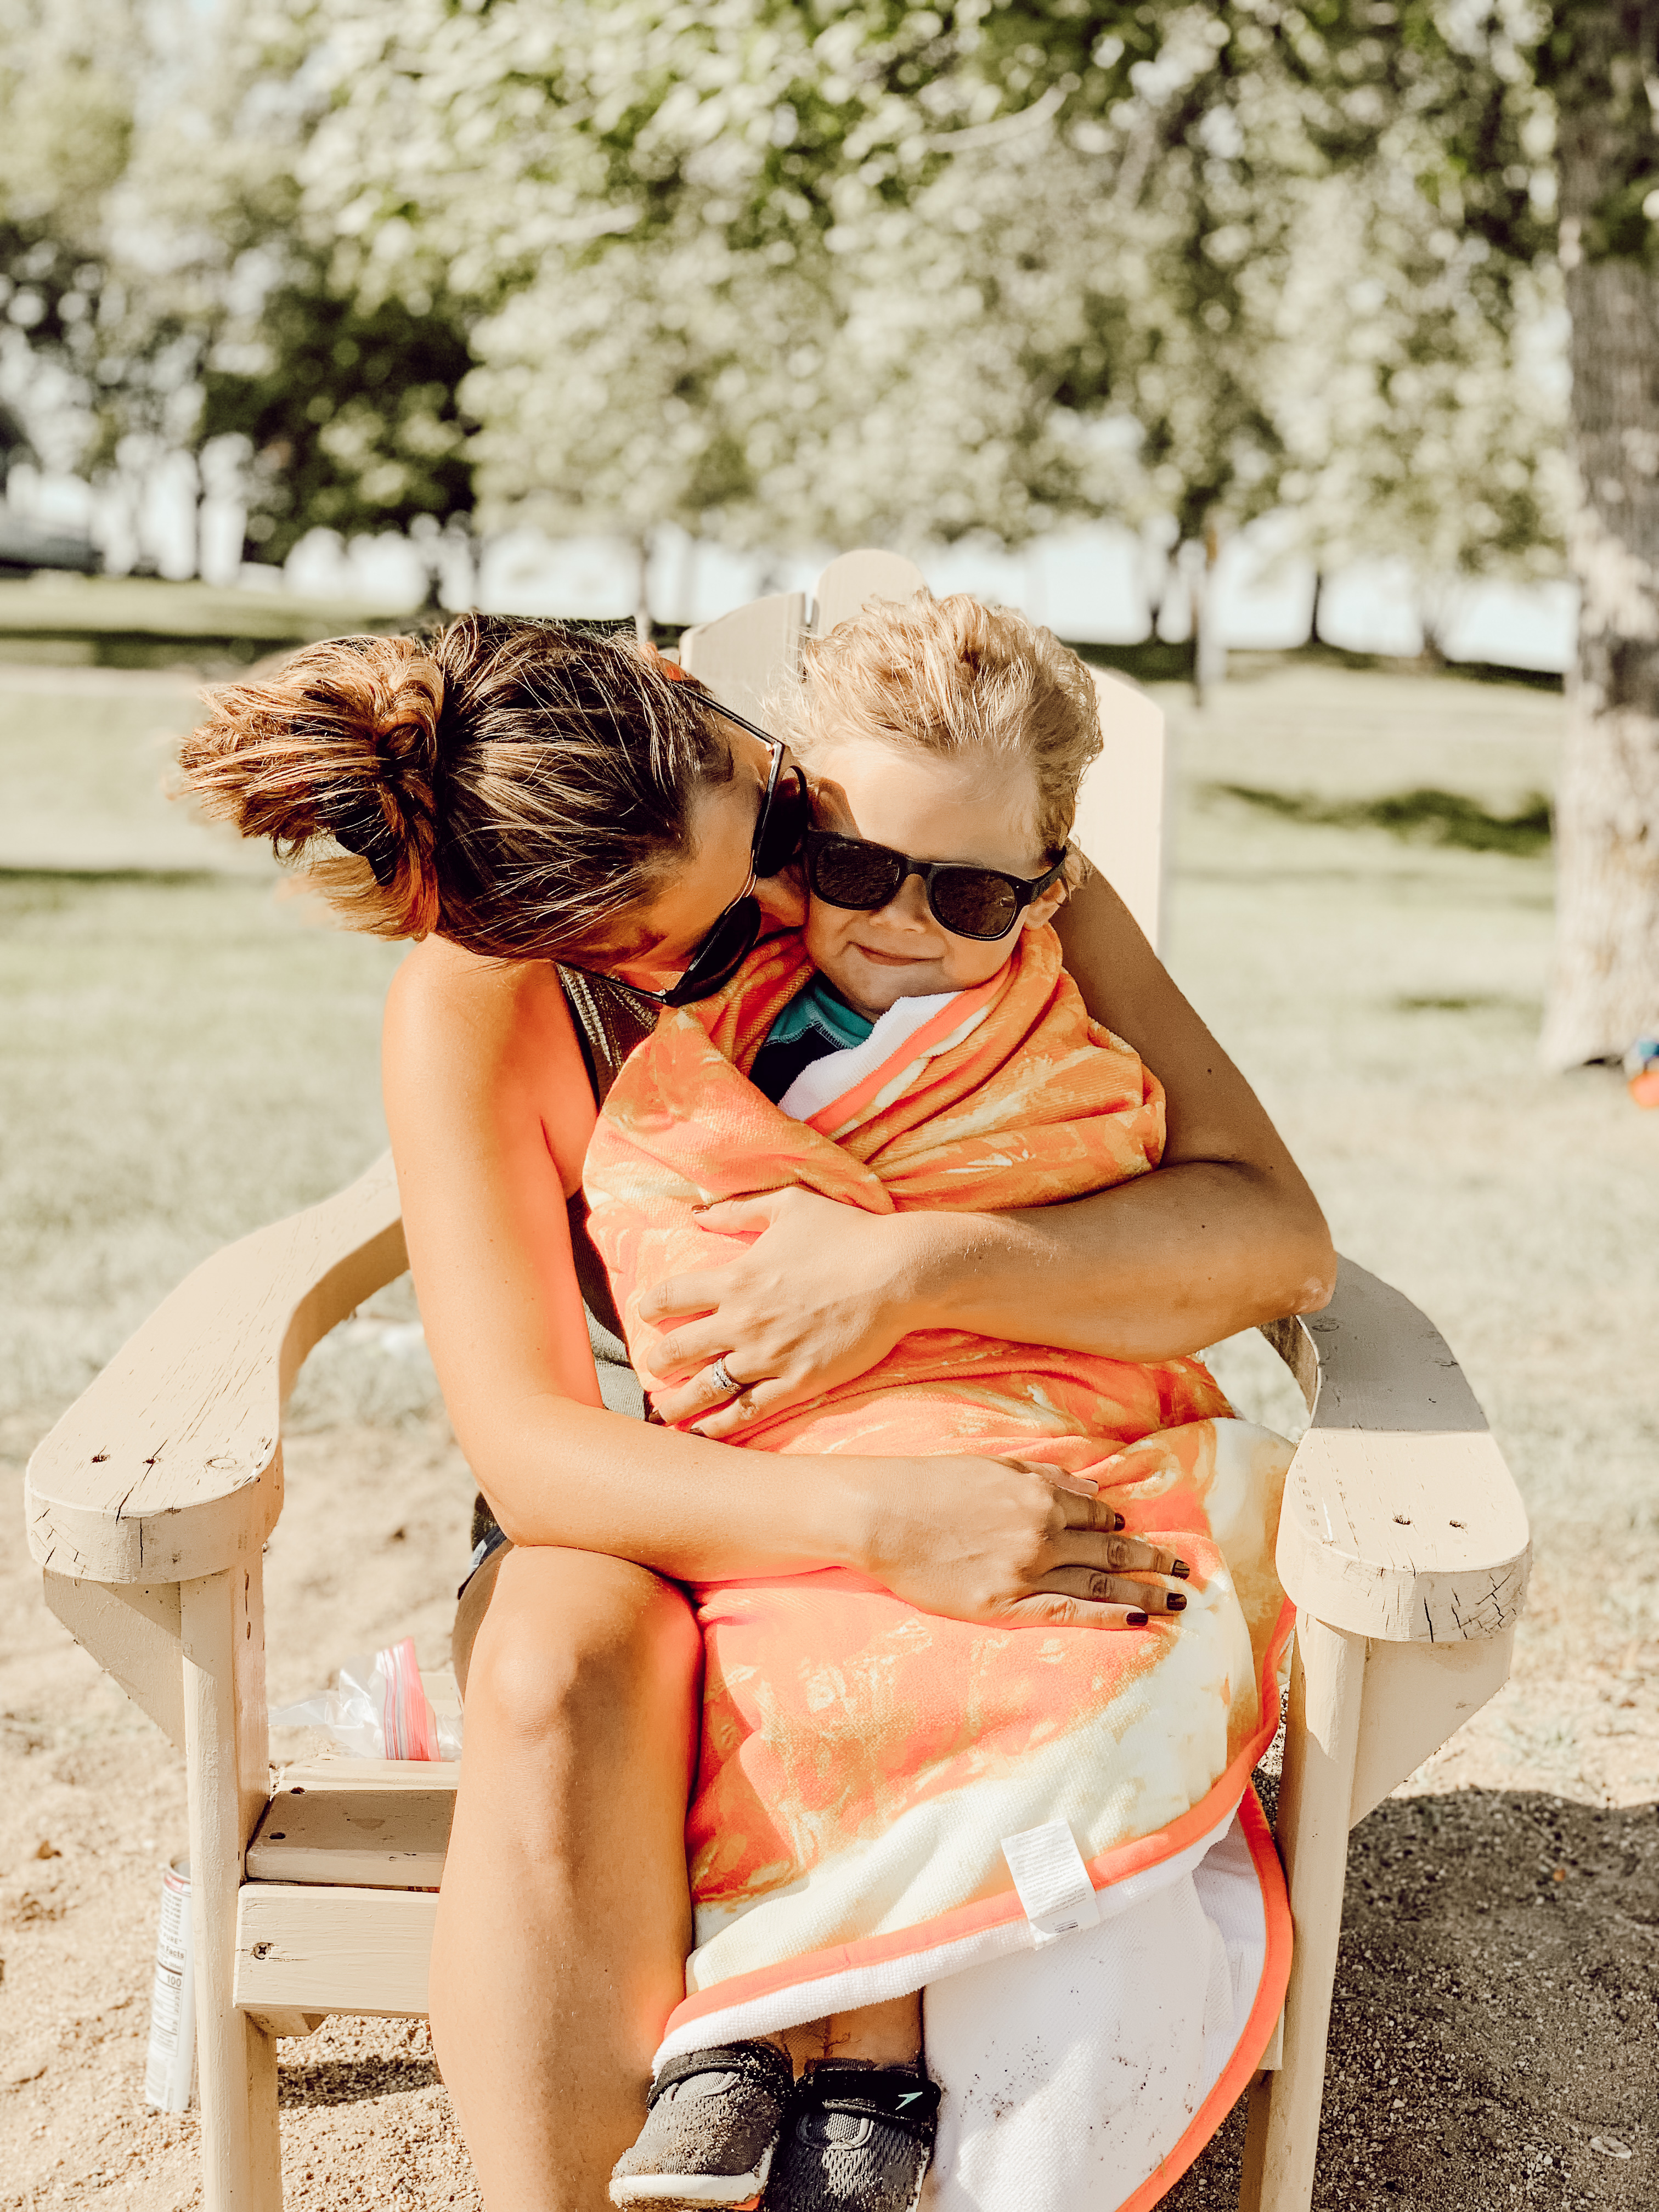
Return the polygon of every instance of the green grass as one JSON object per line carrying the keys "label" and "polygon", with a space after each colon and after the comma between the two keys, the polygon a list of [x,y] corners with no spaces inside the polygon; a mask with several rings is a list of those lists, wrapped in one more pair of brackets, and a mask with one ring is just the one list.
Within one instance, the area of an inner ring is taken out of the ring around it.
{"label": "green grass", "polygon": [[377,1080],[380,1002],[402,949],[312,927],[264,885],[232,880],[106,879],[46,874],[0,879],[0,1456],[21,1457],[167,1290],[216,1246],[326,1194],[361,1170],[385,1144]]}
{"label": "green grass", "polygon": [[226,638],[276,643],[339,634],[355,621],[368,621],[368,608],[309,602],[276,589],[267,593],[150,578],[82,577],[44,573],[26,580],[0,581],[0,636],[59,633],[182,638]]}
{"label": "green grass", "polygon": [[189,677],[85,671],[9,670],[0,665],[0,868],[10,872],[44,868],[100,873],[201,872],[271,877],[270,853],[204,827],[167,796],[179,738],[199,713],[199,685]]}

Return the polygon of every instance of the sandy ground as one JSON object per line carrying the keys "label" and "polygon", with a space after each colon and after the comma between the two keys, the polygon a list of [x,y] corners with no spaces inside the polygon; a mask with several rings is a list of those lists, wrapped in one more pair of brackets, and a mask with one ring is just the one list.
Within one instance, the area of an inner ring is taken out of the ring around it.
{"label": "sandy ground", "polygon": [[[1549,862],[1287,820],[1220,786],[1352,800],[1438,785],[1506,815],[1552,781],[1560,702],[1526,690],[1292,665],[1243,678],[1197,717],[1172,695],[1182,775],[1171,964],[1259,1087],[1310,1171],[1346,1252],[1405,1288],[1443,1328],[1486,1404],[1534,1516],[1538,1565],[1511,1684],[1459,1738],[1360,1826],[1352,1843],[1316,2205],[1471,2212],[1514,2205],[1650,2207],[1659,2202],[1659,1577],[1654,1342],[1659,1315],[1659,1127],[1607,1073],[1547,1079],[1531,1059],[1549,942]],[[11,1501],[0,1547],[0,2209],[82,2202],[157,2212],[198,2203],[193,2119],[147,2113],[140,2094],[160,1869],[184,1840],[180,1762],[45,1612],[16,1511],[27,1450],[161,1294],[214,1246],[347,1180],[382,1142],[374,1075],[377,1010],[397,950],[333,936],[270,895],[266,869],[167,813],[153,793],[160,746],[188,712],[189,686],[167,676],[4,668],[0,681],[0,1473]],[[341,1656],[413,1632],[425,1662],[442,1658],[471,1491],[431,1384],[405,1285],[327,1342],[302,1376],[289,1425],[288,1504],[268,1558],[272,1699],[304,1696]],[[422,2027],[362,2021],[282,2046],[282,2108],[288,2203],[297,2207],[471,2205],[477,2196]],[[1237,2118],[1167,2201],[1182,2212],[1235,2200]],[[1218,1355],[1240,1401],[1288,1421],[1294,1408],[1257,1340]]]}

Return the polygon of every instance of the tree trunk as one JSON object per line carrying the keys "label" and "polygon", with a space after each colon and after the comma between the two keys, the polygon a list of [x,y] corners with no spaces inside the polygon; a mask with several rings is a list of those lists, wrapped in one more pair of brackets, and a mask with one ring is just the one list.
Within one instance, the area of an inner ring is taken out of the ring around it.
{"label": "tree trunk", "polygon": [[636,636],[641,643],[650,643],[653,633],[648,590],[648,568],[651,550],[651,542],[648,535],[639,539],[637,546],[637,591],[635,623]]}
{"label": "tree trunk", "polygon": [[1206,522],[1201,538],[1188,540],[1179,547],[1177,556],[1188,586],[1192,646],[1192,675],[1194,704],[1202,707],[1208,692],[1225,680],[1227,671],[1226,647],[1217,620],[1212,575],[1219,552],[1219,536],[1214,525]]}
{"label": "tree trunk", "polygon": [[1582,599],[1577,667],[1569,678],[1567,734],[1556,803],[1558,902],[1555,961],[1540,1051],[1558,1069],[1623,1054],[1637,1036],[1659,1035],[1659,270],[1631,252],[1607,220],[1612,193],[1652,153],[1653,127],[1640,78],[1655,68],[1653,11],[1637,0],[1576,0],[1559,13],[1572,40],[1571,61],[1559,79],[1563,258],[1571,321],[1572,452],[1580,486],[1571,552]]}
{"label": "tree trunk", "polygon": [[1195,680],[1200,697],[1225,681],[1228,672],[1227,647],[1219,623],[1215,578],[1221,548],[1219,530],[1213,520],[1206,520],[1203,539],[1203,560],[1195,605]]}

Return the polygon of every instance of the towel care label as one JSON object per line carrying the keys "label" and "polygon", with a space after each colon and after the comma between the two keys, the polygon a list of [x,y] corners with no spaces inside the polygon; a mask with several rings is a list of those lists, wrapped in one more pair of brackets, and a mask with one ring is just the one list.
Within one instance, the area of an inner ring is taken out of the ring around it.
{"label": "towel care label", "polygon": [[1101,1917],[1097,1894],[1068,1824],[1057,1821],[1001,1838],[1001,1846],[1025,1914],[1038,1938],[1052,1938],[1097,1924]]}

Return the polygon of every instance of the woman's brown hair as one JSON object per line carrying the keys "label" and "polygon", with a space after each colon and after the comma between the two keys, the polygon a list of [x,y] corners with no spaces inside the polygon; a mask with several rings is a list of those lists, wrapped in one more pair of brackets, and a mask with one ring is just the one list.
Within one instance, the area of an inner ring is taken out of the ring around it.
{"label": "woman's brown hair", "polygon": [[568,626],[465,614],[429,639],[355,635],[302,649],[267,680],[220,686],[206,694],[209,715],[180,747],[183,791],[246,836],[270,837],[280,859],[301,861],[347,925],[391,939],[437,933],[474,952],[513,959],[578,954],[622,911],[653,897],[691,842],[687,814],[696,790],[730,781],[733,759],[709,696],[631,643]]}

